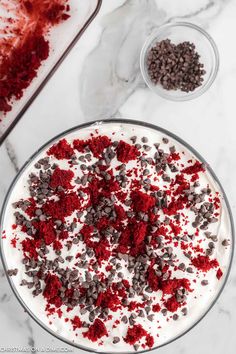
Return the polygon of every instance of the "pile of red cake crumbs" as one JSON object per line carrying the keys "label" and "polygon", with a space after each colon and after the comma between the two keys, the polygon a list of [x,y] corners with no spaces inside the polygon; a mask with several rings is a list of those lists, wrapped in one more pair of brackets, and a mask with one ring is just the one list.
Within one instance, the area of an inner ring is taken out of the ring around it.
{"label": "pile of red cake crumbs", "polygon": [[[173,146],[169,146],[169,152],[164,152],[160,144],[148,145],[148,138],[143,137],[139,143],[136,136],[130,137],[130,142],[112,140],[109,136],[92,135],[86,140],[76,139],[72,141],[63,139],[56,143],[47,151],[47,155],[35,163],[33,172],[29,174],[28,198],[14,202],[15,216],[12,245],[22,251],[26,277],[20,284],[31,289],[33,296],[42,296],[47,304],[45,310],[50,320],[54,316],[70,324],[70,330],[80,335],[83,339],[103,345],[106,338],[110,338],[113,344],[125,343],[133,346],[135,350],[152,348],[159,340],[153,336],[153,327],[158,328],[160,318],[177,321],[180,316],[186,316],[189,296],[194,293],[196,286],[207,286],[207,273],[215,272],[215,278],[219,280],[224,275],[214,254],[214,248],[218,238],[209,231],[209,227],[218,221],[221,206],[218,193],[213,193],[208,185],[202,186],[199,181],[201,174],[205,173],[205,165],[193,159],[187,165],[182,163],[180,154]],[[125,325],[126,335],[122,337],[113,334],[112,330]],[[25,235],[23,239],[15,239],[18,231]],[[163,138],[163,144],[168,145],[168,138]],[[18,270],[11,270],[11,275],[16,275]]]}
{"label": "pile of red cake crumbs", "polygon": [[31,83],[36,76],[41,65],[50,56],[50,45],[48,39],[48,34],[53,27],[66,20],[70,17],[69,13],[70,7],[67,0],[9,0],[1,2],[0,7],[7,16],[2,18],[0,15],[0,20],[2,25],[0,29],[0,113],[4,114],[11,111],[13,100],[19,100],[23,95],[24,91]]}

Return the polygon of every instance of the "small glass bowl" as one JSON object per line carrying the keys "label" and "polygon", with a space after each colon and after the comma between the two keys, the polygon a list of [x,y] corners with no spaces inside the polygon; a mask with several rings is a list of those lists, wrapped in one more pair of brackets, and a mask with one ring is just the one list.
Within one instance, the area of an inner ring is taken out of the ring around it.
{"label": "small glass bowl", "polygon": [[[206,31],[199,27],[193,24],[185,22],[178,22],[176,23],[171,23],[160,27],[152,33],[147,39],[141,51],[140,60],[140,66],[143,78],[149,88],[162,97],[174,101],[181,101],[188,100],[201,96],[211,86],[215,79],[219,68],[219,55],[217,47],[214,41]],[[148,73],[146,61],[150,49],[151,49],[156,43],[169,38],[174,44],[182,43],[180,42],[188,41],[195,44],[196,50],[200,56],[200,60],[204,65],[204,69],[207,73],[203,76],[204,80],[202,85],[191,92],[184,92],[180,90],[166,90],[159,84],[155,84],[152,82]]]}

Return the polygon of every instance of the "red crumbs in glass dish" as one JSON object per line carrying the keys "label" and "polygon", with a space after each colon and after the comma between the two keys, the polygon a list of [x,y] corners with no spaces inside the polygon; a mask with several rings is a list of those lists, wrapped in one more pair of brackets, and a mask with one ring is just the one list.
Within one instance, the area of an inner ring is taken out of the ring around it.
{"label": "red crumbs in glass dish", "polygon": [[[28,183],[25,187],[25,196],[13,203],[14,223],[11,228],[12,238],[11,247],[14,252],[21,252],[23,276],[21,283],[32,295],[32,299],[40,297],[49,322],[56,326],[66,326],[65,337],[88,347],[112,351],[133,350],[137,351],[158,346],[172,321],[176,321],[174,337],[178,332],[178,323],[181,329],[190,308],[199,306],[200,312],[202,294],[211,294],[224,275],[225,270],[215,250],[221,247],[225,249],[229,244],[227,240],[219,244],[217,233],[222,206],[219,194],[211,185],[202,163],[175,146],[166,137],[153,140],[141,135],[136,136],[109,134],[99,134],[99,130],[91,134],[63,138],[45,151],[44,155],[35,163],[27,177]],[[12,276],[19,275],[15,269],[10,269]]]}
{"label": "red crumbs in glass dish", "polygon": [[7,15],[3,17],[0,16],[0,20],[3,25],[0,30],[0,114],[4,114],[11,111],[13,100],[17,100],[21,98],[25,90],[31,83],[36,76],[40,67],[50,54],[50,44],[48,39],[48,35],[51,29],[55,26],[66,20],[70,17],[69,12],[70,11],[69,0],[8,0],[1,2],[0,7]]}

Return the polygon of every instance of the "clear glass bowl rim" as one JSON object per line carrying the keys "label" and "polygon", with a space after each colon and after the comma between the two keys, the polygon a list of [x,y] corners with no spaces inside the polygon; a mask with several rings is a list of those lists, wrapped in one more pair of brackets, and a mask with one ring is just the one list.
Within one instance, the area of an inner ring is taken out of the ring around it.
{"label": "clear glass bowl rim", "polygon": [[[219,62],[220,64],[219,56],[219,52],[216,44],[212,37],[202,28],[195,24],[188,22],[181,22],[175,21],[177,22],[172,22],[162,25],[155,30],[154,29],[148,37],[147,37],[141,50],[140,57],[140,69],[144,80],[147,86],[155,93],[161,97],[173,101],[180,102],[189,100],[194,99],[200,96],[208,90],[212,85],[216,78],[217,74],[219,70]],[[201,33],[206,38],[214,53],[215,63],[213,71],[207,82],[194,92],[188,93],[185,95],[177,97],[178,96],[172,96],[167,93],[170,92],[166,90],[166,92],[158,89],[158,85],[152,85],[146,74],[145,69],[145,59],[147,51],[150,45],[155,39],[156,37],[160,35],[163,30],[170,28],[177,27],[188,27],[193,29]]]}
{"label": "clear glass bowl rim", "polygon": [[[205,313],[190,327],[177,336],[159,346],[149,349],[138,351],[136,352],[137,354],[150,352],[159,348],[167,345],[182,337],[197,325],[213,307],[219,298],[227,282],[231,269],[234,252],[235,238],[235,232],[233,218],[231,208],[228,199],[220,182],[212,169],[203,157],[189,144],[171,132],[159,126],[139,120],[130,119],[112,118],[114,119],[96,120],[78,125],[63,132],[51,139],[43,145],[27,160],[13,180],[8,190],[5,198],[3,204],[0,216],[0,236],[3,231],[3,222],[5,217],[5,213],[11,193],[21,176],[27,168],[30,163],[37,158],[37,157],[43,150],[48,148],[54,143],[69,134],[91,126],[91,127],[103,124],[116,123],[125,124],[129,124],[146,127],[162,133],[174,139],[192,152],[201,162],[205,164],[206,168],[218,185],[221,191],[227,210],[231,228],[231,233],[232,241],[230,258],[228,270],[221,288]],[[3,249],[3,240],[1,236],[0,245],[0,253],[5,273],[11,288],[17,299],[26,312],[29,314],[32,319],[51,335],[65,343],[78,349],[93,353],[111,354],[111,351],[107,352],[96,350],[74,343],[59,335],[50,329],[42,322],[37,318],[20,296],[11,278],[7,273],[8,268]],[[128,352],[115,352],[115,354],[122,354],[133,353],[132,351]]]}

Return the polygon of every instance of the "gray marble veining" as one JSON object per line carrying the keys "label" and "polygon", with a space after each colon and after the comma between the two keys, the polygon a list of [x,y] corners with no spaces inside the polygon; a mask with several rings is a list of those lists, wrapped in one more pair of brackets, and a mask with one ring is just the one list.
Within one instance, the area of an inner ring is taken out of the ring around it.
{"label": "gray marble veining", "polygon": [[160,25],[165,20],[165,12],[159,11],[155,1],[144,1],[128,0],[121,6],[110,14],[107,14],[102,20],[102,35],[96,47],[88,56],[84,64],[80,87],[81,97],[81,106],[84,114],[92,119],[99,119],[112,116],[125,101],[143,81],[140,73],[139,64],[139,54],[146,36],[154,26]]}

